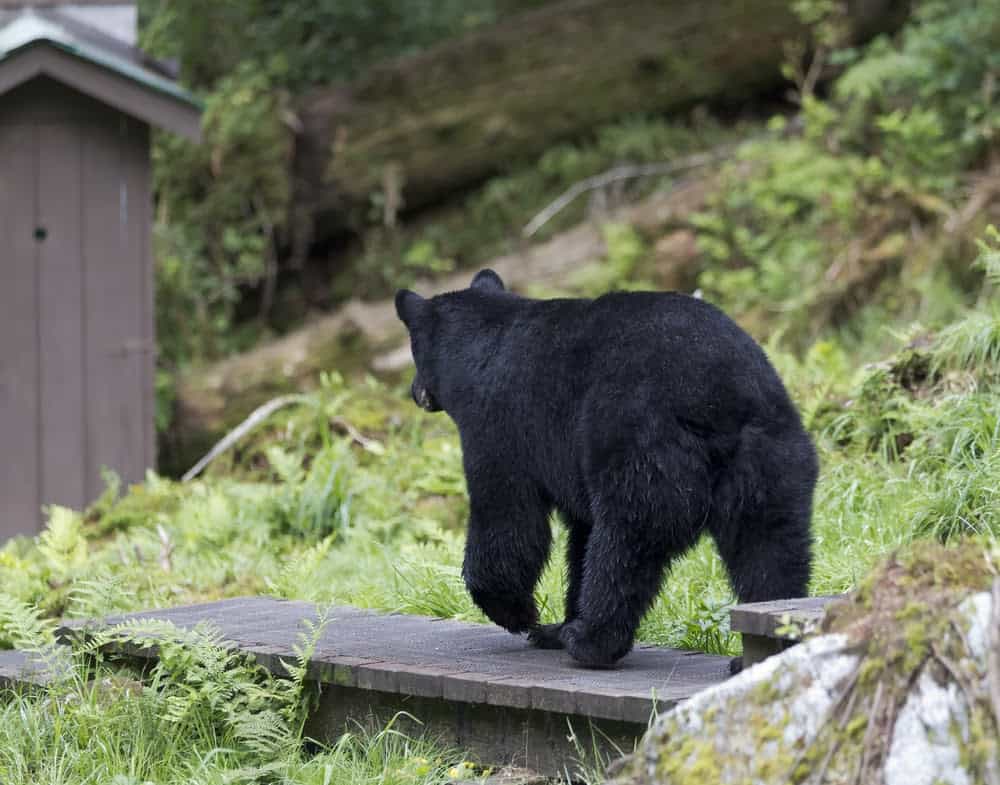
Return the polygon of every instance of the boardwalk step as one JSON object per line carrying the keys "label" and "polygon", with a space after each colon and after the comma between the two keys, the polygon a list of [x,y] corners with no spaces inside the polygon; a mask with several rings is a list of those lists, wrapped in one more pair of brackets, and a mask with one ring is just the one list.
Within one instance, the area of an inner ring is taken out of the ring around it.
{"label": "boardwalk step", "polygon": [[783,650],[794,643],[797,637],[795,630],[804,631],[821,620],[827,606],[837,600],[842,599],[843,595],[830,595],[826,596],[743,604],[732,607],[730,614],[730,625],[732,630],[741,634],[743,645],[743,666],[747,667]]}
{"label": "boardwalk step", "polygon": [[[654,711],[663,710],[728,677],[729,658],[640,644],[613,670],[588,670],[577,667],[564,652],[529,649],[524,639],[492,626],[339,607],[328,610],[327,623],[308,666],[310,677],[323,684],[321,703],[312,717],[307,732],[317,738],[335,739],[351,723],[368,720],[382,725],[402,710],[424,723],[409,730],[429,732],[444,742],[471,752],[485,763],[524,766],[543,774],[558,775],[587,749],[629,749],[644,731]],[[293,660],[295,646],[319,618],[317,607],[309,603],[257,597],[165,609],[105,619],[103,625],[141,619],[165,619],[184,629],[209,621],[229,643],[275,673],[285,673],[281,661]],[[87,626],[76,623],[61,628],[60,635],[80,634]],[[129,649],[131,656],[154,657],[156,652]],[[396,725],[405,729],[405,717]]]}
{"label": "boardwalk step", "polygon": [[51,677],[48,670],[48,666],[44,661],[33,655],[20,651],[2,650],[0,654],[0,687],[20,686],[43,687],[49,683]]}

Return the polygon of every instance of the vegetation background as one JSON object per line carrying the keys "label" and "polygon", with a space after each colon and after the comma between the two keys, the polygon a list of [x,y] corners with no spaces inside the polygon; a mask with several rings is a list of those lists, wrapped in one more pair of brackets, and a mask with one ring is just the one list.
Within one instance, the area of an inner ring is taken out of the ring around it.
{"label": "vegetation background", "polygon": [[[706,151],[711,161],[678,174],[639,176],[589,191],[544,225],[532,242],[555,240],[580,222],[600,226],[604,251],[558,281],[522,286],[528,293],[590,295],[612,288],[680,286],[722,306],[764,344],[796,400],[820,450],[822,470],[815,511],[816,562],[813,593],[847,592],[886,554],[919,539],[998,538],[1000,526],[1000,233],[990,227],[1000,209],[998,74],[1000,70],[1000,0],[914,0],[904,27],[860,47],[843,44],[844,7],[836,0],[795,0],[791,5],[804,23],[801,40],[788,41],[784,88],[738,104],[700,104],[682,112],[622,117],[549,147],[541,156],[506,161],[497,175],[387,224],[383,191],[327,241],[293,261],[289,210],[294,188],[289,173],[297,102],[319,85],[359,77],[380,62],[519,16],[544,0],[320,0],[147,1],[141,4],[144,44],[159,56],[180,58],[184,81],[205,98],[205,143],[197,146],[163,136],[156,140],[159,390],[158,425],[168,446],[177,423],[179,380],[303,326],[352,297],[376,298],[524,247],[523,226],[569,187],[616,166],[673,163]],[[151,473],[143,485],[124,489],[109,475],[107,492],[87,510],[52,508],[42,536],[10,542],[0,552],[0,640],[47,653],[53,620],[255,593],[483,621],[461,585],[460,570],[466,500],[458,439],[448,419],[422,413],[406,399],[405,373],[366,374],[374,347],[348,339],[309,386],[191,481]],[[302,744],[305,676],[277,681],[220,650],[206,629],[171,646],[152,674],[138,675],[106,662],[92,679],[96,650],[77,651],[60,691],[49,697],[10,693],[0,699],[0,781],[13,782],[440,782],[474,773],[461,754],[386,730],[346,735],[332,747]],[[739,653],[726,618],[732,595],[712,545],[704,541],[674,568],[639,634],[643,640],[719,653]],[[702,195],[694,209],[667,223],[630,222],[619,210],[694,183]],[[538,588],[544,619],[560,617],[564,566],[556,554]],[[141,626],[129,632],[139,638],[158,632]]]}

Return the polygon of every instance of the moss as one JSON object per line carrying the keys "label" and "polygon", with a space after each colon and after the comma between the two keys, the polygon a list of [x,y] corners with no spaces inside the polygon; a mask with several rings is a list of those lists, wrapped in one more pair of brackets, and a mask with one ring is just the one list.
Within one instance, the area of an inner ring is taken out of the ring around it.
{"label": "moss", "polygon": [[720,782],[722,774],[717,753],[707,735],[696,738],[688,735],[681,743],[679,749],[661,757],[661,763],[658,769],[659,779],[677,785],[700,785],[707,782]]}
{"label": "moss", "polygon": [[755,686],[752,692],[752,696],[755,702],[761,705],[771,702],[781,697],[781,693],[772,681],[763,681]]}
{"label": "moss", "polygon": [[884,658],[875,656],[866,656],[860,665],[858,676],[859,684],[865,687],[870,686],[881,678],[887,663]]}
{"label": "moss", "polygon": [[927,612],[928,608],[926,603],[918,601],[909,601],[902,609],[896,613],[896,620],[902,622],[912,619],[920,618]]}
{"label": "moss", "polygon": [[867,728],[870,719],[865,715],[855,716],[845,727],[844,734],[848,737],[852,737],[858,734]]}
{"label": "moss", "polygon": [[996,761],[1000,756],[1000,719],[994,715],[991,709],[977,702],[969,713],[967,738],[963,741],[957,728],[953,732],[953,736],[960,741],[960,761],[965,768],[970,771],[982,772],[992,761]]}
{"label": "moss", "polygon": [[[918,544],[889,559],[864,582],[862,590],[845,602],[823,625],[834,631],[845,633],[865,651],[851,692],[838,703],[817,736],[788,745],[783,740],[791,716],[786,707],[789,696],[772,679],[759,683],[738,699],[730,716],[725,705],[711,707],[703,717],[707,721],[696,735],[685,736],[675,727],[657,742],[660,759],[656,781],[673,785],[709,782],[810,782],[825,760],[827,781],[854,781],[863,754],[870,762],[884,761],[893,736],[892,723],[912,689],[915,676],[928,667],[942,684],[955,677],[934,658],[937,651],[967,673],[963,680],[982,680],[982,673],[972,670],[963,637],[954,630],[955,610],[971,592],[987,587],[996,570],[997,555],[993,545],[970,539],[950,548],[935,544]],[[961,764],[973,779],[984,774],[985,766],[997,756],[997,722],[982,697],[971,708],[967,725],[951,729],[961,751]],[[721,715],[740,740],[737,747],[727,740],[726,728],[714,728]]]}
{"label": "moss", "polygon": [[758,765],[756,773],[758,777],[766,782],[782,782],[794,764],[794,759],[787,753],[782,751],[777,754],[769,757],[758,759]]}
{"label": "moss", "polygon": [[930,651],[930,639],[928,625],[922,621],[911,621],[904,626],[904,634],[906,646],[906,651],[903,661],[903,667],[905,671],[913,671],[925,661]]}

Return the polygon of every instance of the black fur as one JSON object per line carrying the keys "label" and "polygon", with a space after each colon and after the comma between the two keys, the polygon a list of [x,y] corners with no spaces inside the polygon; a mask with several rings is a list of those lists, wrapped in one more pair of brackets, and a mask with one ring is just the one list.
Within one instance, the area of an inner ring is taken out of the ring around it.
{"label": "black fur", "polygon": [[[676,293],[611,293],[595,299],[531,300],[507,292],[495,272],[482,271],[469,289],[425,299],[405,290],[396,295],[397,311],[409,330],[417,369],[412,396],[424,408],[447,411],[459,429],[470,502],[470,515],[463,574],[472,598],[494,622],[542,647],[565,647],[578,662],[591,667],[609,666],[630,651],[637,626],[659,589],[666,567],[707,532],[715,539],[739,599],[745,602],[804,596],[810,573],[810,517],[817,467],[814,449],[781,382],[761,348],[729,318],[708,303]],[[569,584],[564,623],[540,626],[532,592],[548,557],[551,543],[549,515],[556,508],[569,531]]]}

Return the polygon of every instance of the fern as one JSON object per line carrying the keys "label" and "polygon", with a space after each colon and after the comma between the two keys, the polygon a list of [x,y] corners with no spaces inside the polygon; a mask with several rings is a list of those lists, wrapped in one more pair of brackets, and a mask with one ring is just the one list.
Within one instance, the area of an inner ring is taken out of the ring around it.
{"label": "fern", "polygon": [[938,337],[933,352],[934,369],[938,371],[947,368],[968,370],[981,380],[1000,380],[1000,309],[997,305],[994,288],[1000,285],[1000,233],[995,226],[989,226],[982,239],[978,241],[979,253],[974,266],[984,271],[986,278],[981,298],[988,307],[971,312],[965,318],[946,327]]}
{"label": "fern", "polygon": [[190,629],[180,628],[166,620],[145,619],[117,625],[97,633],[88,645],[91,652],[109,645],[156,649],[157,661],[151,672],[150,687],[160,702],[162,721],[178,726],[214,726],[219,737],[231,737],[242,751],[266,757],[286,756],[298,746],[307,708],[301,702],[305,687],[308,661],[325,624],[324,618],[310,627],[301,647],[296,649],[297,662],[286,666],[291,679],[277,678],[227,643],[219,629],[203,622]]}
{"label": "fern", "polygon": [[125,576],[101,568],[94,577],[77,581],[71,590],[68,614],[74,617],[99,617],[130,610],[134,606],[135,596]]}
{"label": "fern", "polygon": [[281,710],[285,723],[290,732],[289,741],[297,741],[301,739],[310,708],[310,699],[306,693],[310,662],[313,660],[319,642],[330,621],[330,607],[320,610],[315,620],[306,618],[303,623],[306,629],[299,636],[299,641],[293,647],[296,660],[292,663],[281,661],[290,678],[281,690],[284,705]]}
{"label": "fern", "polygon": [[54,643],[53,627],[50,621],[43,619],[37,607],[21,601],[5,593],[0,593],[0,643],[22,650],[39,651],[47,648]]}
{"label": "fern", "polygon": [[67,508],[54,505],[48,508],[48,525],[39,538],[39,551],[46,560],[51,571],[59,579],[66,579],[78,568],[85,564],[88,550],[86,541],[82,532],[82,522],[79,514]]}
{"label": "fern", "polygon": [[996,226],[990,225],[986,230],[983,237],[978,242],[979,255],[975,265],[985,272],[988,282],[995,286],[1000,286],[1000,231]]}

